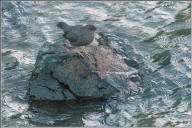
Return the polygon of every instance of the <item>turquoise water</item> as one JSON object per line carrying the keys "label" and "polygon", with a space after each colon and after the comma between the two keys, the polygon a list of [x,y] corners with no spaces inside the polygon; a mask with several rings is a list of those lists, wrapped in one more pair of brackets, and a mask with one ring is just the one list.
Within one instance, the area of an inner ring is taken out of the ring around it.
{"label": "turquoise water", "polygon": [[[190,24],[191,14],[191,6],[190,2],[2,2],[2,97],[2,120],[3,126],[138,126],[190,126],[191,91],[190,93],[191,83],[191,28]],[[120,52],[126,54],[126,56],[135,60],[139,63],[139,70],[142,77],[142,81],[140,87],[135,87],[140,91],[134,91],[130,93],[122,92],[118,95],[110,98],[106,101],[89,101],[83,103],[69,102],[53,102],[28,104],[26,96],[28,81],[35,62],[38,50],[46,42],[53,42],[58,39],[62,31],[56,27],[56,22],[63,21],[73,25],[78,24],[93,24],[100,28],[100,30],[109,36],[113,44],[118,47]]]}

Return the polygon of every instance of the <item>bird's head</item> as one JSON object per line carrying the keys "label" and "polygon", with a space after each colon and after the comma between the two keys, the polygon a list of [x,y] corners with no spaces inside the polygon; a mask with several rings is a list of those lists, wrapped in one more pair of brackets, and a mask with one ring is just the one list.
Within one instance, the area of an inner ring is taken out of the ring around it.
{"label": "bird's head", "polygon": [[99,30],[99,28],[98,28],[93,25],[86,25],[85,27],[90,30],[93,31]]}

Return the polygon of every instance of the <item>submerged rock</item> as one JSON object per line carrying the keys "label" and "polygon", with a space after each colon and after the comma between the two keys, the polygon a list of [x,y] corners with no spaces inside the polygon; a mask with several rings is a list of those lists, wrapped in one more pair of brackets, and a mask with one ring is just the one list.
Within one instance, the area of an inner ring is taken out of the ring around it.
{"label": "submerged rock", "polygon": [[11,55],[11,51],[5,51],[7,52],[3,52],[2,55],[2,63],[3,61],[2,66],[4,70],[11,70],[17,68],[17,67],[19,64],[19,63],[16,57],[15,57]]}
{"label": "submerged rock", "polygon": [[138,72],[136,69],[126,64],[123,57],[115,52],[110,46],[108,42],[100,42],[105,40],[99,39],[98,41],[96,40],[91,44],[82,49],[81,47],[77,48],[72,48],[67,40],[63,39],[54,43],[55,44],[45,43],[38,53],[38,54],[34,70],[32,71],[32,75],[29,81],[29,88],[28,92],[30,100],[81,100],[99,98],[106,98],[110,96],[116,92],[121,91],[121,89],[130,89],[130,84],[136,81],[131,81],[132,77],[130,78],[131,74],[137,74]]}

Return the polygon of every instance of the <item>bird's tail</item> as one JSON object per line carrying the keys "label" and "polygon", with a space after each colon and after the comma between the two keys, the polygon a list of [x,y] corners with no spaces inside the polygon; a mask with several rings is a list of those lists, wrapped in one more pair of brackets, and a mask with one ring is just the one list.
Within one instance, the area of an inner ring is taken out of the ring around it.
{"label": "bird's tail", "polygon": [[57,27],[58,27],[65,30],[66,28],[67,30],[68,26],[67,24],[63,22],[59,22],[57,25]]}

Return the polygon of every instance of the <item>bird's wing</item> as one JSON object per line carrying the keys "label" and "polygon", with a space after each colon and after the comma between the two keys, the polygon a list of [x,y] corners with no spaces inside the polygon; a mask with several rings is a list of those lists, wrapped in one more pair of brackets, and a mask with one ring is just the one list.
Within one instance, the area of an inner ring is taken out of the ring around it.
{"label": "bird's wing", "polygon": [[70,41],[73,42],[77,41],[78,37],[78,33],[77,35],[75,31],[67,33],[65,37]]}

